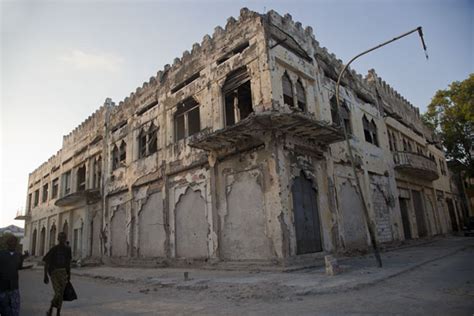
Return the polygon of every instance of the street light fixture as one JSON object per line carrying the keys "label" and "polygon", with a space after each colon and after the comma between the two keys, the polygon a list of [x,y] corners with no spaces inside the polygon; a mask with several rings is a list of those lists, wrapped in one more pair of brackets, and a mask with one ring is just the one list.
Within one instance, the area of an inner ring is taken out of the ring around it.
{"label": "street light fixture", "polygon": [[[361,198],[363,206],[364,211],[364,215],[367,227],[369,231],[370,238],[374,253],[376,259],[379,267],[382,267],[382,262],[379,251],[377,245],[374,229],[369,218],[369,214],[368,209],[363,192],[360,181],[358,177],[354,158],[347,131],[342,117],[339,115],[340,125],[342,127],[351,162],[351,164],[356,182]],[[339,74],[338,79],[336,85],[336,97],[337,111],[339,112],[340,105],[339,92],[340,82],[343,75],[346,70],[353,61],[362,56],[368,53],[384,46],[411,34],[417,31],[420,37],[425,54],[426,59],[428,59],[427,48],[424,41],[423,36],[422,27],[420,26],[410,31],[400,35],[390,40],[380,44],[361,53],[352,58],[343,68]]]}

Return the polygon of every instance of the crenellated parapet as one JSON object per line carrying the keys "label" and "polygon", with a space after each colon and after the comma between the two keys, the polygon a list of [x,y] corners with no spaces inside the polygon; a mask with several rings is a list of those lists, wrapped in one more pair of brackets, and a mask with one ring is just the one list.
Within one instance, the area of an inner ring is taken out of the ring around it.
{"label": "crenellated parapet", "polygon": [[[233,43],[233,36],[236,32],[241,33],[241,36],[247,36],[245,29],[248,20],[261,18],[261,15],[246,8],[241,8],[239,18],[228,17],[225,27],[215,26],[212,36],[208,34],[204,35],[200,43],[194,43],[190,50],[185,50],[180,57],[176,57],[171,64],[167,64],[153,76],[151,77],[122,101],[118,102],[118,106],[113,112],[112,116],[123,116],[117,112],[123,111],[127,112],[124,116],[128,116],[134,113],[137,109],[146,105],[145,99],[150,100],[157,101],[160,96],[172,93],[173,88],[181,84],[204,68],[210,56],[218,52],[224,53],[226,49],[232,48],[232,45],[240,43]],[[254,35],[249,32],[249,36]]]}
{"label": "crenellated parapet", "polygon": [[374,69],[370,69],[366,78],[367,83],[374,87],[381,99],[385,113],[398,120],[416,131],[417,133],[422,135],[431,142],[434,140],[433,132],[428,127],[424,125],[421,119],[419,108],[416,107],[405,98],[397,91],[387,83],[380,77],[379,77]]}
{"label": "crenellated parapet", "polygon": [[86,137],[95,137],[95,134],[103,132],[101,130],[105,123],[105,116],[107,111],[115,107],[115,103],[109,98],[107,98],[103,105],[92,114],[78,126],[74,129],[68,134],[63,136],[63,148],[67,148],[72,146]]}

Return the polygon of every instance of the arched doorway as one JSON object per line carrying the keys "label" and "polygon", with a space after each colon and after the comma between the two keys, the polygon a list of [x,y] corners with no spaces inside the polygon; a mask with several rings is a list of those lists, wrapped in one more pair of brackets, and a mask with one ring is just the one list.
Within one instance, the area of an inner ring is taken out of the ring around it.
{"label": "arched doorway", "polygon": [[295,179],[292,186],[294,221],[296,234],[297,254],[313,253],[322,251],[322,247],[320,225],[319,212],[317,202],[317,192],[313,187],[312,182],[302,173]]}
{"label": "arched doorway", "polygon": [[37,237],[37,229],[35,228],[33,232],[32,239],[31,255],[34,256],[36,255]]}
{"label": "arched doorway", "polygon": [[43,256],[45,254],[45,250],[46,234],[46,230],[44,226],[41,230],[40,237],[40,251],[39,255]]}
{"label": "arched doorway", "polygon": [[50,229],[49,236],[49,249],[50,249],[55,245],[56,235],[56,226],[57,225],[53,224]]}

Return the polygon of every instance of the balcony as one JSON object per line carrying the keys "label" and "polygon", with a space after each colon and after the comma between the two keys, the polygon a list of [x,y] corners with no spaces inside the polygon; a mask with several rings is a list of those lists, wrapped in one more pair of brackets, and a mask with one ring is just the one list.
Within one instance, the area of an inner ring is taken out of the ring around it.
{"label": "balcony", "polygon": [[433,181],[439,178],[436,162],[423,155],[417,153],[409,152],[403,152],[399,151],[393,153],[393,156],[395,164],[395,170],[401,173],[412,177],[430,181]]}
{"label": "balcony", "polygon": [[61,197],[55,201],[55,206],[62,207],[76,207],[85,205],[89,205],[100,201],[100,197],[101,197],[99,189],[89,189],[70,193]]}
{"label": "balcony", "polygon": [[31,217],[29,212],[21,209],[18,209],[16,215],[15,220],[27,220]]}
{"label": "balcony", "polygon": [[243,144],[257,144],[263,142],[263,132],[274,130],[297,138],[301,138],[307,141],[318,143],[329,144],[343,140],[344,136],[342,130],[325,122],[316,120],[313,116],[302,112],[296,112],[287,113],[276,111],[267,111],[259,113],[253,113],[236,124],[214,132],[201,132],[190,139],[189,146],[210,151],[212,150],[216,151],[225,148],[234,147],[238,147]]}

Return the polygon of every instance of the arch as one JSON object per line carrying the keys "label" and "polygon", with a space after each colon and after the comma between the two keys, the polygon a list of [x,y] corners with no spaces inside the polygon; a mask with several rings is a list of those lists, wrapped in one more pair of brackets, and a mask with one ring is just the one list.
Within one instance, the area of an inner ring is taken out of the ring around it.
{"label": "arch", "polygon": [[293,206],[293,210],[296,238],[296,254],[301,254],[318,252],[322,251],[322,244],[319,213],[317,198],[317,191],[314,189],[312,181],[306,177],[303,171],[301,171],[299,176],[294,179],[292,187]]}

